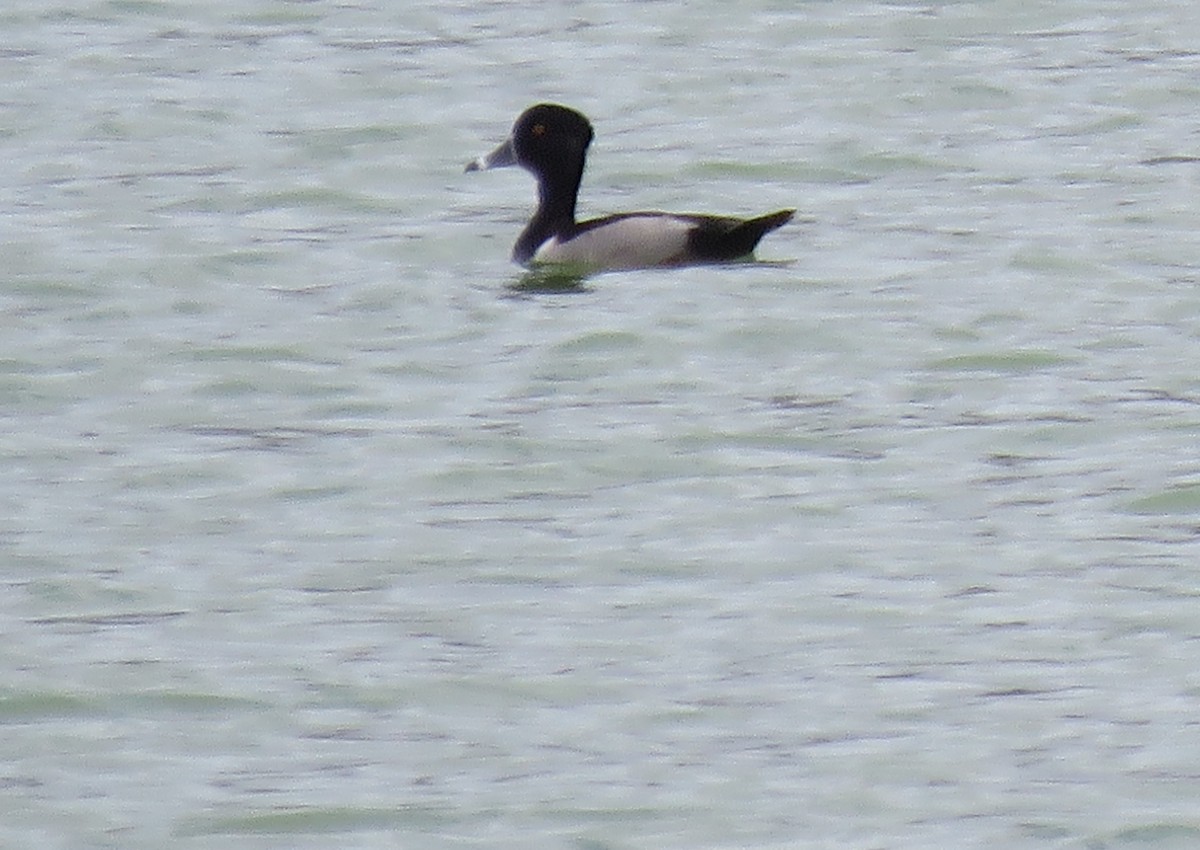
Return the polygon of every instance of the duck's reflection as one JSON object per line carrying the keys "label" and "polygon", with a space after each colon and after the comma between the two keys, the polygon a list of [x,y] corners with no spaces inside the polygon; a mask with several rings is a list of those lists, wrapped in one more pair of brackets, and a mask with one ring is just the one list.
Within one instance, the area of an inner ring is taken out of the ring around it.
{"label": "duck's reflection", "polygon": [[507,291],[514,294],[568,294],[589,292],[590,288],[587,284],[588,276],[583,271],[566,266],[554,265],[537,266],[514,279],[506,286]]}

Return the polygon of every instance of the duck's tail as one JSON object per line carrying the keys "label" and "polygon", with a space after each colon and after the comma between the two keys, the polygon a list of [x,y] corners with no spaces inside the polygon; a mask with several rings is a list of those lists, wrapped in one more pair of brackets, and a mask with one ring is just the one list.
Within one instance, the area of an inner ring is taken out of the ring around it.
{"label": "duck's tail", "polygon": [[746,240],[747,249],[745,253],[750,253],[764,235],[780,227],[792,219],[796,211],[795,209],[784,209],[746,220],[747,221],[732,230],[730,235]]}
{"label": "duck's tail", "polygon": [[751,255],[759,241],[768,233],[780,227],[793,218],[796,209],[785,209],[748,219],[725,218],[713,220],[714,228],[700,228],[705,232],[702,237],[694,241],[694,248],[707,259],[718,261],[739,259]]}

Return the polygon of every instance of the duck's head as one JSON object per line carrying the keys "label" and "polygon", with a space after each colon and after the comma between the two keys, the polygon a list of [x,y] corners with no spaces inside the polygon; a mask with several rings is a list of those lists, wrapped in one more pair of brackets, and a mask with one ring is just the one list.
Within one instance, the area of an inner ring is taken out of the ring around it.
{"label": "duck's head", "polygon": [[508,138],[491,153],[468,163],[465,170],[469,172],[518,164],[540,178],[560,179],[564,177],[577,181],[582,169],[586,150],[593,138],[593,130],[587,118],[577,111],[557,104],[542,103],[528,108],[517,119]]}

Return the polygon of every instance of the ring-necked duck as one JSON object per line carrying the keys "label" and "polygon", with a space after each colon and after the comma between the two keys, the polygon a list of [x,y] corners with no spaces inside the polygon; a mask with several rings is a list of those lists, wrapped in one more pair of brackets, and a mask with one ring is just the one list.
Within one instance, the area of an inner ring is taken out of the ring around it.
{"label": "ring-necked duck", "polygon": [[723,262],[750,256],[761,237],[790,220],[796,210],[786,209],[751,218],[695,214],[673,214],[654,211],[621,213],[581,222],[575,220],[576,199],[593,130],[587,119],[575,110],[555,104],[538,104],[526,110],[516,121],[508,139],[493,152],[466,165],[466,172],[520,164],[538,180],[539,203],[535,214],[514,245],[513,260],[519,264],[560,263],[592,270],[641,268]]}

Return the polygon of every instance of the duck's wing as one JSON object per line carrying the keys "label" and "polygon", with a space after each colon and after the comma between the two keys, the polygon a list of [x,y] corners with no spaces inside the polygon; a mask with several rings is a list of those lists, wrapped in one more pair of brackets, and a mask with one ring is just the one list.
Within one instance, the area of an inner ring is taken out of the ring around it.
{"label": "duck's wing", "polygon": [[689,218],[656,212],[637,212],[612,215],[579,223],[552,236],[540,245],[534,254],[533,261],[539,263],[565,263],[597,270],[648,268],[679,264],[686,253],[690,235],[696,224]]}
{"label": "duck's wing", "polygon": [[631,269],[718,262],[739,259],[750,254],[760,239],[792,218],[795,210],[782,210],[749,219],[736,217],[699,214],[676,214],[654,211],[621,213],[579,223],[569,230],[557,233],[543,242],[534,253],[532,259],[536,263],[565,263],[595,269]]}

